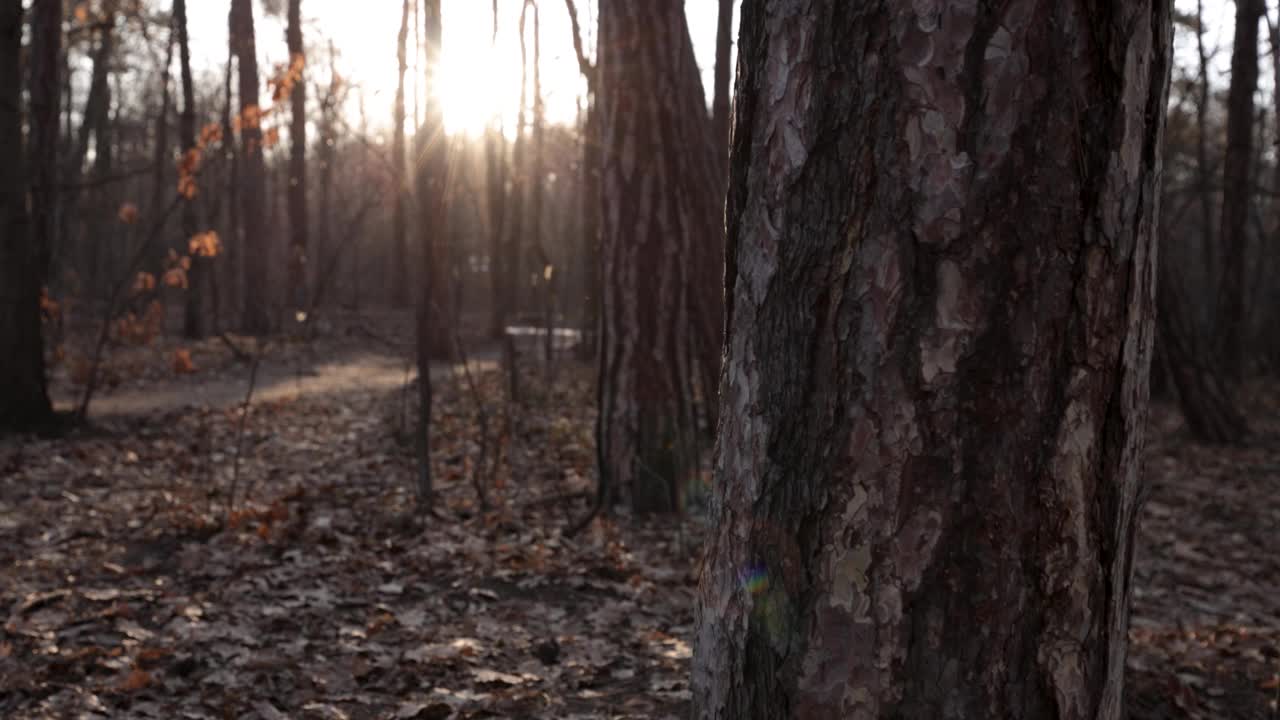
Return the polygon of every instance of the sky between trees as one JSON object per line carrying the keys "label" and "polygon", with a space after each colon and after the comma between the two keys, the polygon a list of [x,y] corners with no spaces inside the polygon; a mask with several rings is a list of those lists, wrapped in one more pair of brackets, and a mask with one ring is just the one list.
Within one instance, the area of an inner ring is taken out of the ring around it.
{"label": "sky between trees", "polygon": [[[497,51],[491,51],[492,5],[488,0],[443,0],[444,25],[445,121],[448,132],[477,132],[499,108],[509,133],[515,124],[519,93],[520,61],[517,25],[522,0],[499,0],[502,12]],[[313,0],[303,5],[304,23],[312,30],[307,41],[317,47],[308,57],[319,73],[327,73],[327,56],[321,45],[331,38],[339,53],[338,72],[365,88],[369,116],[375,125],[387,124],[396,86],[395,36],[399,26],[401,5],[397,0]],[[569,20],[563,1],[542,2],[543,59],[542,68],[548,120],[554,124],[572,124],[576,117],[578,96],[586,89],[573,50]],[[199,0],[190,7],[193,62],[200,72],[220,73],[226,59],[227,3]],[[708,100],[711,92],[718,0],[686,0],[686,13]],[[271,67],[287,58],[283,17],[259,16],[257,35],[263,67]],[[591,53],[595,32],[594,3],[580,2],[585,43]],[[358,100],[352,95],[346,112],[353,121],[358,115]],[[411,60],[410,78],[419,75]]]}

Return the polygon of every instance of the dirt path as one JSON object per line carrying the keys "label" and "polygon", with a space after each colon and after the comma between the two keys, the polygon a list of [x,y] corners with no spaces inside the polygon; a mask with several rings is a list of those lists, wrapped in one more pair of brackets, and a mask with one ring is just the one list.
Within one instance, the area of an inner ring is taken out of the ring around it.
{"label": "dirt path", "polygon": [[[382,392],[399,387],[416,378],[417,372],[406,358],[384,349],[338,351],[320,359],[264,357],[258,369],[254,393],[255,403],[358,392]],[[98,393],[92,400],[90,415],[95,418],[139,417],[190,407],[226,408],[244,401],[250,374],[249,365],[242,364],[222,372],[204,372],[133,383]],[[55,402],[60,409],[69,410],[78,399],[80,388],[64,386],[54,388]],[[484,352],[470,359],[473,372],[494,366],[498,360],[494,353]],[[432,380],[441,381],[462,370],[460,365],[440,364],[432,367]]]}

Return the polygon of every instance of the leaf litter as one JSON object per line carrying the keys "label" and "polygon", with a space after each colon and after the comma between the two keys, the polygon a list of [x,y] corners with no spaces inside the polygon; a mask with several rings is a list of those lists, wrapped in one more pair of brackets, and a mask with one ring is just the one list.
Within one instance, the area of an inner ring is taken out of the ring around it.
{"label": "leaf litter", "polygon": [[[699,520],[611,518],[570,539],[560,532],[587,509],[593,474],[591,371],[565,360],[551,389],[534,361],[522,386],[528,397],[504,416],[502,373],[480,365],[474,373],[490,437],[480,437],[475,398],[461,380],[439,383],[433,442],[441,518],[413,518],[413,456],[403,390],[386,384],[305,386],[255,402],[238,438],[242,407],[233,402],[115,415],[65,439],[0,439],[0,716],[7,718],[388,718],[430,720],[481,718],[675,718],[688,716],[693,609],[702,526]],[[1250,391],[1258,436],[1247,448],[1225,449],[1190,445],[1172,407],[1154,407],[1145,474],[1151,487],[1138,535],[1127,686],[1132,718],[1276,718],[1280,684],[1280,440],[1277,388]],[[154,366],[136,386],[179,397],[198,383],[226,383],[235,369],[211,342],[193,347],[176,373],[172,351],[154,352]],[[230,512],[227,494],[239,444],[241,488]],[[482,510],[473,487],[479,472],[494,507]]]}

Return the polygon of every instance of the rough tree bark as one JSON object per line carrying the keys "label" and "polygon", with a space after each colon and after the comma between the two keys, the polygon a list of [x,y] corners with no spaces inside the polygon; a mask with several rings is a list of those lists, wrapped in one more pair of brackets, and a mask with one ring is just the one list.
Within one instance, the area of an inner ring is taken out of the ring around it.
{"label": "rough tree bark", "polygon": [[410,0],[404,0],[402,7],[402,20],[397,39],[398,81],[393,111],[394,129],[392,149],[392,181],[395,193],[392,222],[393,262],[391,281],[392,302],[399,307],[408,307],[410,302],[408,274],[408,263],[409,253],[406,214],[406,196],[407,188],[405,180],[406,156],[405,125],[406,121],[405,98],[405,77],[408,64],[406,50],[410,19]]}
{"label": "rough tree bark", "polygon": [[[509,302],[509,286],[507,280],[504,246],[507,185],[510,175],[506,159],[505,142],[502,132],[500,117],[495,115],[486,131],[485,146],[485,158],[489,221],[489,269],[491,300],[490,335],[498,340],[504,338]],[[492,22],[491,49],[496,48],[499,28],[499,0],[492,0]]]}
{"label": "rough tree bark", "polygon": [[1217,304],[1218,353],[1225,372],[1232,379],[1239,380],[1243,372],[1243,338],[1245,322],[1245,258],[1247,246],[1247,229],[1252,196],[1251,175],[1253,148],[1254,97],[1258,79],[1258,24],[1265,6],[1262,0],[1236,0],[1236,22],[1227,113],[1227,143],[1223,175],[1223,205],[1220,236],[1223,246],[1222,276],[1219,285],[1220,300]]}
{"label": "rough tree bark", "polygon": [[699,428],[693,401],[699,387],[708,408],[713,404],[722,333],[722,234],[717,207],[714,146],[702,88],[681,0],[601,0],[598,51],[602,145],[602,233],[603,293],[601,350],[605,367],[598,399],[603,424],[601,476],[639,511],[672,511],[678,508],[680,486],[692,479],[698,462]]}
{"label": "rough tree bark", "polygon": [[730,325],[715,473],[714,530],[699,594],[693,685],[697,718],[925,718],[1120,719],[1133,545],[1154,320],[1155,235],[1172,30],[1170,0],[956,3],[748,0],[743,5],[728,211]]}
{"label": "rough tree bark", "polygon": [[264,205],[266,181],[263,155],[258,70],[252,0],[231,0],[231,42],[238,60],[241,152],[238,194],[241,210],[242,242],[241,246],[243,301],[241,324],[243,332],[255,335],[266,335],[271,329],[268,303],[268,282],[269,244]]}
{"label": "rough tree bark", "polygon": [[[32,217],[28,212],[28,197],[31,190],[24,156],[21,55],[23,31],[23,0],[0,1],[0,147],[6,148],[8,159],[0,163],[0,379],[0,431],[37,429],[53,419],[46,385],[40,302],[45,249],[48,235],[33,231]],[[58,79],[61,3],[44,0],[34,11],[31,85],[33,154],[32,159],[39,183],[55,179],[43,166],[57,145],[44,146],[40,143],[57,138],[59,86]],[[46,212],[35,219],[47,229],[53,219]],[[47,201],[52,184],[39,193]],[[34,207],[38,214],[48,208]],[[54,37],[43,36],[52,30]]]}
{"label": "rough tree bark", "polygon": [[447,258],[448,213],[446,190],[448,163],[448,146],[444,133],[443,112],[438,98],[433,94],[439,69],[442,34],[441,0],[425,0],[422,7],[425,62],[424,85],[425,105],[420,133],[422,145],[418,157],[417,187],[422,268],[416,315],[416,354],[419,383],[419,423],[417,437],[419,456],[418,488],[420,507],[429,513],[433,502],[429,435],[432,405],[430,374],[431,360],[442,355],[451,356],[452,337],[446,324],[449,314],[441,299],[449,296],[447,282]]}
{"label": "rough tree bark", "polygon": [[307,196],[308,190],[306,156],[306,56],[301,24],[301,0],[288,0],[286,42],[290,53],[290,76],[292,83],[290,98],[291,111],[289,177],[287,196],[290,246],[289,261],[289,301],[297,311],[309,308],[307,270],[309,259],[309,218]]}

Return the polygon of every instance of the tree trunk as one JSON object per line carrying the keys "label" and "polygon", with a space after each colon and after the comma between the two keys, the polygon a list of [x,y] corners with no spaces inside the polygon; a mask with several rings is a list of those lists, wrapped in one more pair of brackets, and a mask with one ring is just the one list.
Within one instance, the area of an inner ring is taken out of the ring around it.
{"label": "tree trunk", "polygon": [[[29,183],[23,138],[21,54],[23,31],[23,9],[21,0],[4,0],[0,5],[0,147],[6,148],[7,160],[0,163],[0,379],[0,430],[28,430],[47,425],[53,417],[46,386],[41,319],[40,296],[45,271],[43,267],[47,235],[34,230],[28,210]],[[34,9],[31,72],[33,158],[39,183],[54,180],[45,166],[56,149],[59,89],[58,74],[62,3],[46,0]],[[32,200],[49,198],[51,186],[32,194]],[[47,230],[53,218],[41,213],[36,219]],[[52,139],[56,143],[47,147],[39,144]],[[47,209],[39,206],[33,208],[39,214]],[[51,28],[57,34],[47,36]]]}
{"label": "tree trunk", "polygon": [[[222,116],[223,134],[223,147],[229,158],[226,192],[227,198],[227,250],[222,264],[224,283],[229,295],[228,302],[231,308],[241,308],[243,301],[244,234],[241,219],[240,178],[240,153],[235,141],[236,135],[232,120],[232,77],[235,43],[229,43],[227,62],[224,78],[224,100]],[[215,299],[212,313],[216,325],[220,325],[219,313],[223,310]]]}
{"label": "tree trunk", "polygon": [[434,93],[439,70],[442,35],[441,0],[425,0],[422,8],[425,54],[424,93],[426,97],[423,126],[420,130],[423,145],[418,155],[417,193],[420,216],[419,230],[422,246],[422,282],[416,314],[416,350],[419,381],[419,417],[418,436],[419,458],[418,492],[421,509],[429,512],[433,502],[429,436],[432,404],[430,373],[431,359],[451,355],[452,338],[447,329],[447,306],[440,300],[449,296],[446,278],[448,256],[446,242],[448,230],[447,191],[448,149],[444,133],[443,112],[438,98]]}
{"label": "tree trunk", "polygon": [[242,330],[248,334],[265,335],[270,331],[270,316],[268,304],[270,241],[265,224],[265,169],[263,155],[258,71],[252,0],[231,0],[232,25],[230,37],[238,60],[241,143],[241,165],[238,192],[240,200],[242,228],[243,292]]}
{"label": "tree trunk", "polygon": [[714,141],[681,0],[601,0],[598,54],[603,163],[602,178],[603,333],[601,340],[605,371],[599,393],[599,411],[604,420],[602,477],[621,493],[629,493],[632,507],[641,512],[677,510],[680,487],[693,478],[698,462],[699,431],[693,400],[700,385],[707,405],[714,393],[720,351],[722,234],[716,199]]}
{"label": "tree trunk", "polygon": [[506,185],[510,177],[506,157],[505,143],[500,125],[496,121],[486,131],[485,152],[489,221],[489,270],[491,297],[490,336],[501,339],[505,330],[508,307],[509,288],[506,282],[504,241],[506,230],[505,220],[507,191]]}
{"label": "tree trunk", "polygon": [[[192,71],[186,5],[186,0],[174,0],[173,12],[178,42],[183,103],[179,119],[179,140],[185,158],[197,153],[195,95]],[[190,339],[202,339],[207,333],[204,318],[204,293],[209,281],[212,258],[196,253],[191,253],[191,267],[184,314],[184,335]],[[187,242],[200,231],[195,196],[184,198],[181,219],[183,237]],[[194,162],[187,170],[194,171]]]}
{"label": "tree trunk", "polygon": [[1178,289],[1186,286],[1184,282],[1178,282],[1168,259],[1159,260],[1161,271],[1158,295],[1158,313],[1159,352],[1169,379],[1177,394],[1179,406],[1191,434],[1197,442],[1210,445],[1238,445],[1248,438],[1250,432],[1247,421],[1234,404],[1228,384],[1224,382],[1218,370],[1209,360],[1211,356],[1199,342],[1178,295]]}
{"label": "tree trunk", "polygon": [[554,334],[554,285],[559,269],[555,267],[544,241],[543,225],[545,162],[545,110],[541,78],[541,31],[539,7],[533,2],[533,89],[532,158],[530,173],[527,184],[530,195],[531,212],[530,217],[531,237],[529,245],[536,257],[531,265],[538,273],[538,285],[543,299],[544,343],[544,358],[545,368],[549,378],[553,362]]}
{"label": "tree trunk", "polygon": [[402,8],[402,21],[397,41],[398,55],[398,82],[394,107],[394,130],[392,152],[392,178],[395,195],[394,199],[392,236],[393,250],[393,263],[391,280],[393,303],[400,307],[408,307],[410,302],[408,274],[408,262],[409,254],[406,221],[406,196],[405,170],[406,166],[405,129],[406,114],[405,105],[405,76],[407,69],[406,46],[410,20],[410,0],[404,0]]}
{"label": "tree trunk", "polygon": [[301,0],[289,0],[287,14],[287,43],[290,55],[291,105],[289,180],[287,187],[287,200],[290,244],[289,259],[289,283],[290,289],[288,301],[297,312],[309,308],[307,272],[309,257],[309,220],[307,196],[308,190],[306,160],[306,57],[301,24]]}
{"label": "tree trunk", "polygon": [[[1205,25],[1203,6],[1203,0],[1197,0],[1197,49],[1198,53],[1197,104],[1196,112],[1197,124],[1196,152],[1197,166],[1197,189],[1201,211],[1201,247],[1204,276],[1207,280],[1206,289],[1212,298],[1217,292],[1218,277],[1215,269],[1217,252],[1215,237],[1213,184],[1208,156],[1208,115],[1210,107],[1209,57],[1204,42]],[[1217,314],[1210,312],[1211,317]]]}
{"label": "tree trunk", "polygon": [[743,5],[728,215],[730,327],[715,471],[716,518],[699,595],[693,676],[694,718],[1120,719],[1137,499],[1154,322],[1155,236],[1172,31],[1169,0],[970,3],[879,2],[747,0]]}
{"label": "tree trunk", "polygon": [[584,315],[581,354],[585,359],[597,357],[600,330],[601,276],[600,268],[601,148],[598,71],[585,54],[577,12],[574,0],[566,0],[566,6],[570,17],[573,42],[579,65],[588,87],[586,112],[583,127],[583,152],[581,201],[582,231],[580,255],[585,266],[584,281]]}
{"label": "tree trunk", "polygon": [[718,174],[727,182],[729,155],[730,106],[730,86],[732,75],[732,67],[730,63],[732,44],[732,22],[734,6],[734,0],[719,0],[714,77],[714,87],[712,107],[712,124]]}
{"label": "tree trunk", "polygon": [[1262,0],[1236,0],[1236,25],[1232,58],[1231,84],[1228,98],[1227,141],[1223,180],[1223,207],[1220,236],[1223,244],[1222,276],[1218,290],[1221,300],[1217,303],[1218,353],[1225,372],[1230,379],[1239,380],[1243,373],[1243,338],[1245,323],[1245,260],[1247,245],[1247,228],[1252,196],[1250,167],[1253,161],[1253,137],[1254,99],[1258,77],[1258,25],[1264,6]]}

